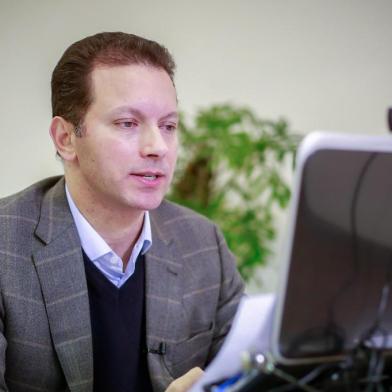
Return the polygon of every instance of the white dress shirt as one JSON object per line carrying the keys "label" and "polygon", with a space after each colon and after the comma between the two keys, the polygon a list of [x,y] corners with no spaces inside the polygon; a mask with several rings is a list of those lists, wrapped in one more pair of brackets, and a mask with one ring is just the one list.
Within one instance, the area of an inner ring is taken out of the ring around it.
{"label": "white dress shirt", "polygon": [[126,268],[123,273],[123,263],[120,257],[116,254],[99,234],[95,230],[81,213],[75,204],[68,190],[67,186],[65,186],[67,200],[80,238],[82,248],[88,257],[94,264],[104,275],[111,282],[119,288],[131,277],[135,270],[135,265],[139,254],[144,255],[152,245],[152,239],[149,213],[147,210],[144,214],[144,219],[141,233],[135,244]]}

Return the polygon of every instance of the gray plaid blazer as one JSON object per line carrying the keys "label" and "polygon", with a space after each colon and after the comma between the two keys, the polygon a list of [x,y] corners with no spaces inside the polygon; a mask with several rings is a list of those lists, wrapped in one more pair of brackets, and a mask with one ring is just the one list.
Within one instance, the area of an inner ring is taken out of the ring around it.
{"label": "gray plaid blazer", "polygon": [[[15,195],[0,200],[0,390],[13,392],[54,391],[91,392],[93,388],[93,357],[88,295],[80,241],[65,197],[64,179],[56,177],[42,181]],[[184,208],[164,201],[159,208],[151,212],[153,244],[146,256],[146,339],[148,348],[157,350],[161,341],[166,343],[166,355],[148,353],[148,364],[154,391],[163,391],[171,381],[195,366],[205,367],[216,353],[228,331],[243,290],[243,284],[236,270],[234,261],[217,227],[204,218]]]}

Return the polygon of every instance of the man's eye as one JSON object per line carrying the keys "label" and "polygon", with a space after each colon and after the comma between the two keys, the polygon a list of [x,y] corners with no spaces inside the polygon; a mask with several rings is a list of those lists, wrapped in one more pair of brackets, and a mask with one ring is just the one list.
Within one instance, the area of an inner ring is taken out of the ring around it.
{"label": "man's eye", "polygon": [[131,120],[127,121],[120,121],[116,122],[116,125],[121,128],[126,129],[132,129],[136,127],[137,125],[138,124],[134,121],[130,121]]}
{"label": "man's eye", "polygon": [[175,124],[164,124],[160,127],[169,132],[173,132],[177,129],[177,125]]}
{"label": "man's eye", "polygon": [[134,122],[130,121],[126,121],[122,123],[123,125],[123,127],[128,128],[132,128],[136,127],[137,124]]}

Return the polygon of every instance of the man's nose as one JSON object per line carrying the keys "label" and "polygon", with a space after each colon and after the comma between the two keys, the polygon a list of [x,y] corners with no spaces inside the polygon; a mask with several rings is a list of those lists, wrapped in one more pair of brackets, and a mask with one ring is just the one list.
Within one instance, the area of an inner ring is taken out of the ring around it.
{"label": "man's nose", "polygon": [[154,126],[150,126],[143,129],[140,140],[140,154],[144,157],[153,157],[158,158],[162,157],[167,154],[168,148],[166,142],[163,137],[160,129]]}

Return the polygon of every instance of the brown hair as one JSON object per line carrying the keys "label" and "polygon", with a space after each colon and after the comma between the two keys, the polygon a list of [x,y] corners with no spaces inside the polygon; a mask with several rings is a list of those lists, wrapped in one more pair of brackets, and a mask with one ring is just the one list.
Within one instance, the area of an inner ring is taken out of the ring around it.
{"label": "brown hair", "polygon": [[165,70],[173,82],[175,66],[174,60],[166,48],[157,43],[135,35],[119,32],[103,32],[83,39],[72,44],[64,53],[54,69],[51,82],[52,96],[52,116],[60,116],[74,125],[77,133],[79,132],[84,117],[93,100],[91,92],[91,74],[95,67],[99,65],[112,66],[134,64],[144,64]]}

